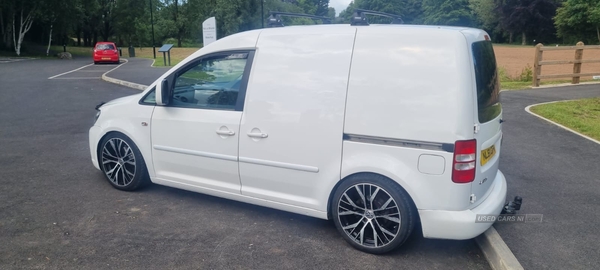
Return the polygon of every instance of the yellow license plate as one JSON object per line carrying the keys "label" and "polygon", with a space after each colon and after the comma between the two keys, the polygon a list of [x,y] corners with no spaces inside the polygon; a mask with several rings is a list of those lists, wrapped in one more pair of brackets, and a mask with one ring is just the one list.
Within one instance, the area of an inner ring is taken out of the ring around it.
{"label": "yellow license plate", "polygon": [[112,58],[103,57],[102,60],[109,60]]}
{"label": "yellow license plate", "polygon": [[488,148],[481,151],[481,163],[482,167],[484,165],[495,156],[496,152],[495,145],[492,145],[492,146]]}

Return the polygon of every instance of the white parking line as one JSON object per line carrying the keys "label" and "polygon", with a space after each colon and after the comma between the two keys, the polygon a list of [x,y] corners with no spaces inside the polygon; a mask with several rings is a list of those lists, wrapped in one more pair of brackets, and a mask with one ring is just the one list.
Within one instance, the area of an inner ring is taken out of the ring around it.
{"label": "white parking line", "polygon": [[89,64],[73,70],[59,74],[48,78],[49,79],[53,79],[60,76],[65,75],[70,73],[75,72],[86,67],[94,65],[93,63],[91,64]]}
{"label": "white parking line", "polygon": [[61,80],[66,80],[71,79],[75,80],[80,79],[101,79],[101,77],[66,77],[62,78],[56,78],[54,79]]}
{"label": "white parking line", "polygon": [[572,101],[574,100],[563,100],[561,101],[556,101],[541,103],[530,105],[525,108],[525,111],[537,117],[555,125],[573,133],[582,137],[598,144],[600,144],[600,141],[597,140],[585,135],[567,127],[557,123],[553,121],[534,113],[530,110],[531,108],[532,107],[540,105],[549,104],[560,102]]}

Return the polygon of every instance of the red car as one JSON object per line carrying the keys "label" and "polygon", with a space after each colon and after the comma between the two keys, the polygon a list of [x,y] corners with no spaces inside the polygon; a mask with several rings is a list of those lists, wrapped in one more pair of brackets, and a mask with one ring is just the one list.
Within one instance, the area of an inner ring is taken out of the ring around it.
{"label": "red car", "polygon": [[95,46],[93,53],[94,64],[97,64],[101,62],[119,63],[120,60],[118,51],[115,43],[111,42],[98,42]]}

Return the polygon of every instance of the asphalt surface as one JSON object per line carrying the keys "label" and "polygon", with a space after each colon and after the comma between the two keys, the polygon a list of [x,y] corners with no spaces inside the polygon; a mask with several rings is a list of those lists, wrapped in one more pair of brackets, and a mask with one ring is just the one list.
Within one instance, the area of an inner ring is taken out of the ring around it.
{"label": "asphalt surface", "polygon": [[523,196],[523,204],[520,214],[543,214],[542,223],[511,223],[495,224],[494,226],[525,269],[600,269],[600,236],[598,224],[600,220],[600,145],[579,136],[527,113],[524,108],[532,104],[551,101],[592,97],[600,97],[600,84],[594,85],[502,92],[501,97],[504,111],[503,122],[504,139],[502,147],[500,168],[507,178],[509,199],[517,195]]}
{"label": "asphalt surface", "polygon": [[[117,69],[107,74],[107,76],[114,78],[148,86],[171,68],[167,67],[152,67],[153,60],[149,59],[141,58],[128,58],[128,63],[121,66]],[[163,61],[157,57],[156,61]]]}
{"label": "asphalt surface", "polygon": [[115,67],[110,65],[94,66],[50,80],[46,78],[89,64],[91,59],[74,60],[34,60],[0,64],[0,172],[0,269],[171,269],[175,268],[212,269],[488,269],[487,262],[473,241],[448,241],[424,239],[415,234],[401,249],[388,255],[376,256],[357,251],[344,242],[331,222],[155,185],[138,192],[124,192],[113,189],[100,172],[93,167],[90,161],[87,132],[93,122],[95,104],[140,91],[93,79],[81,79],[102,72],[90,70]]}

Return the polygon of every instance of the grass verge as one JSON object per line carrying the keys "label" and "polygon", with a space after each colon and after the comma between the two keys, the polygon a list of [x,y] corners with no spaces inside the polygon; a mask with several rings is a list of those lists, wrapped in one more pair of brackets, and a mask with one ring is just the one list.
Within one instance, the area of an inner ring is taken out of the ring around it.
{"label": "grass verge", "polygon": [[[177,64],[190,55],[197,51],[200,48],[179,48],[175,47],[170,50],[171,58],[171,67]],[[136,57],[140,57],[144,58],[153,59],[153,51],[152,47],[145,47],[139,48],[138,46],[135,50]],[[153,66],[158,67],[164,67],[163,53],[157,51],[160,48],[156,48],[156,60]],[[124,50],[123,55],[125,56],[128,52]]]}
{"label": "grass verge", "polygon": [[570,128],[597,140],[600,140],[600,98],[592,98],[586,99],[546,104],[531,107],[531,111],[555,122]]}
{"label": "grass verge", "polygon": [[[532,87],[532,82],[530,81],[501,81],[501,89],[506,90],[516,90],[531,89]],[[555,85],[571,83],[573,81],[569,80],[553,80],[551,81],[541,81],[540,84],[541,86],[546,85]],[[587,82],[596,81],[598,80],[587,79],[583,79],[579,82]]]}
{"label": "grass verge", "polygon": [[[171,67],[177,64],[190,55],[198,50],[200,48],[179,48],[175,47],[171,49]],[[73,46],[71,47],[67,47],[67,51],[76,56],[88,56],[92,58],[93,48],[89,47],[77,47]],[[135,53],[136,57],[154,59],[153,48],[151,47],[135,47]],[[156,60],[153,66],[158,67],[164,67],[163,54],[157,50],[160,48],[156,47]],[[127,47],[120,47],[122,51],[122,58],[129,58],[129,52]],[[51,51],[63,51],[63,46],[51,46]]]}

